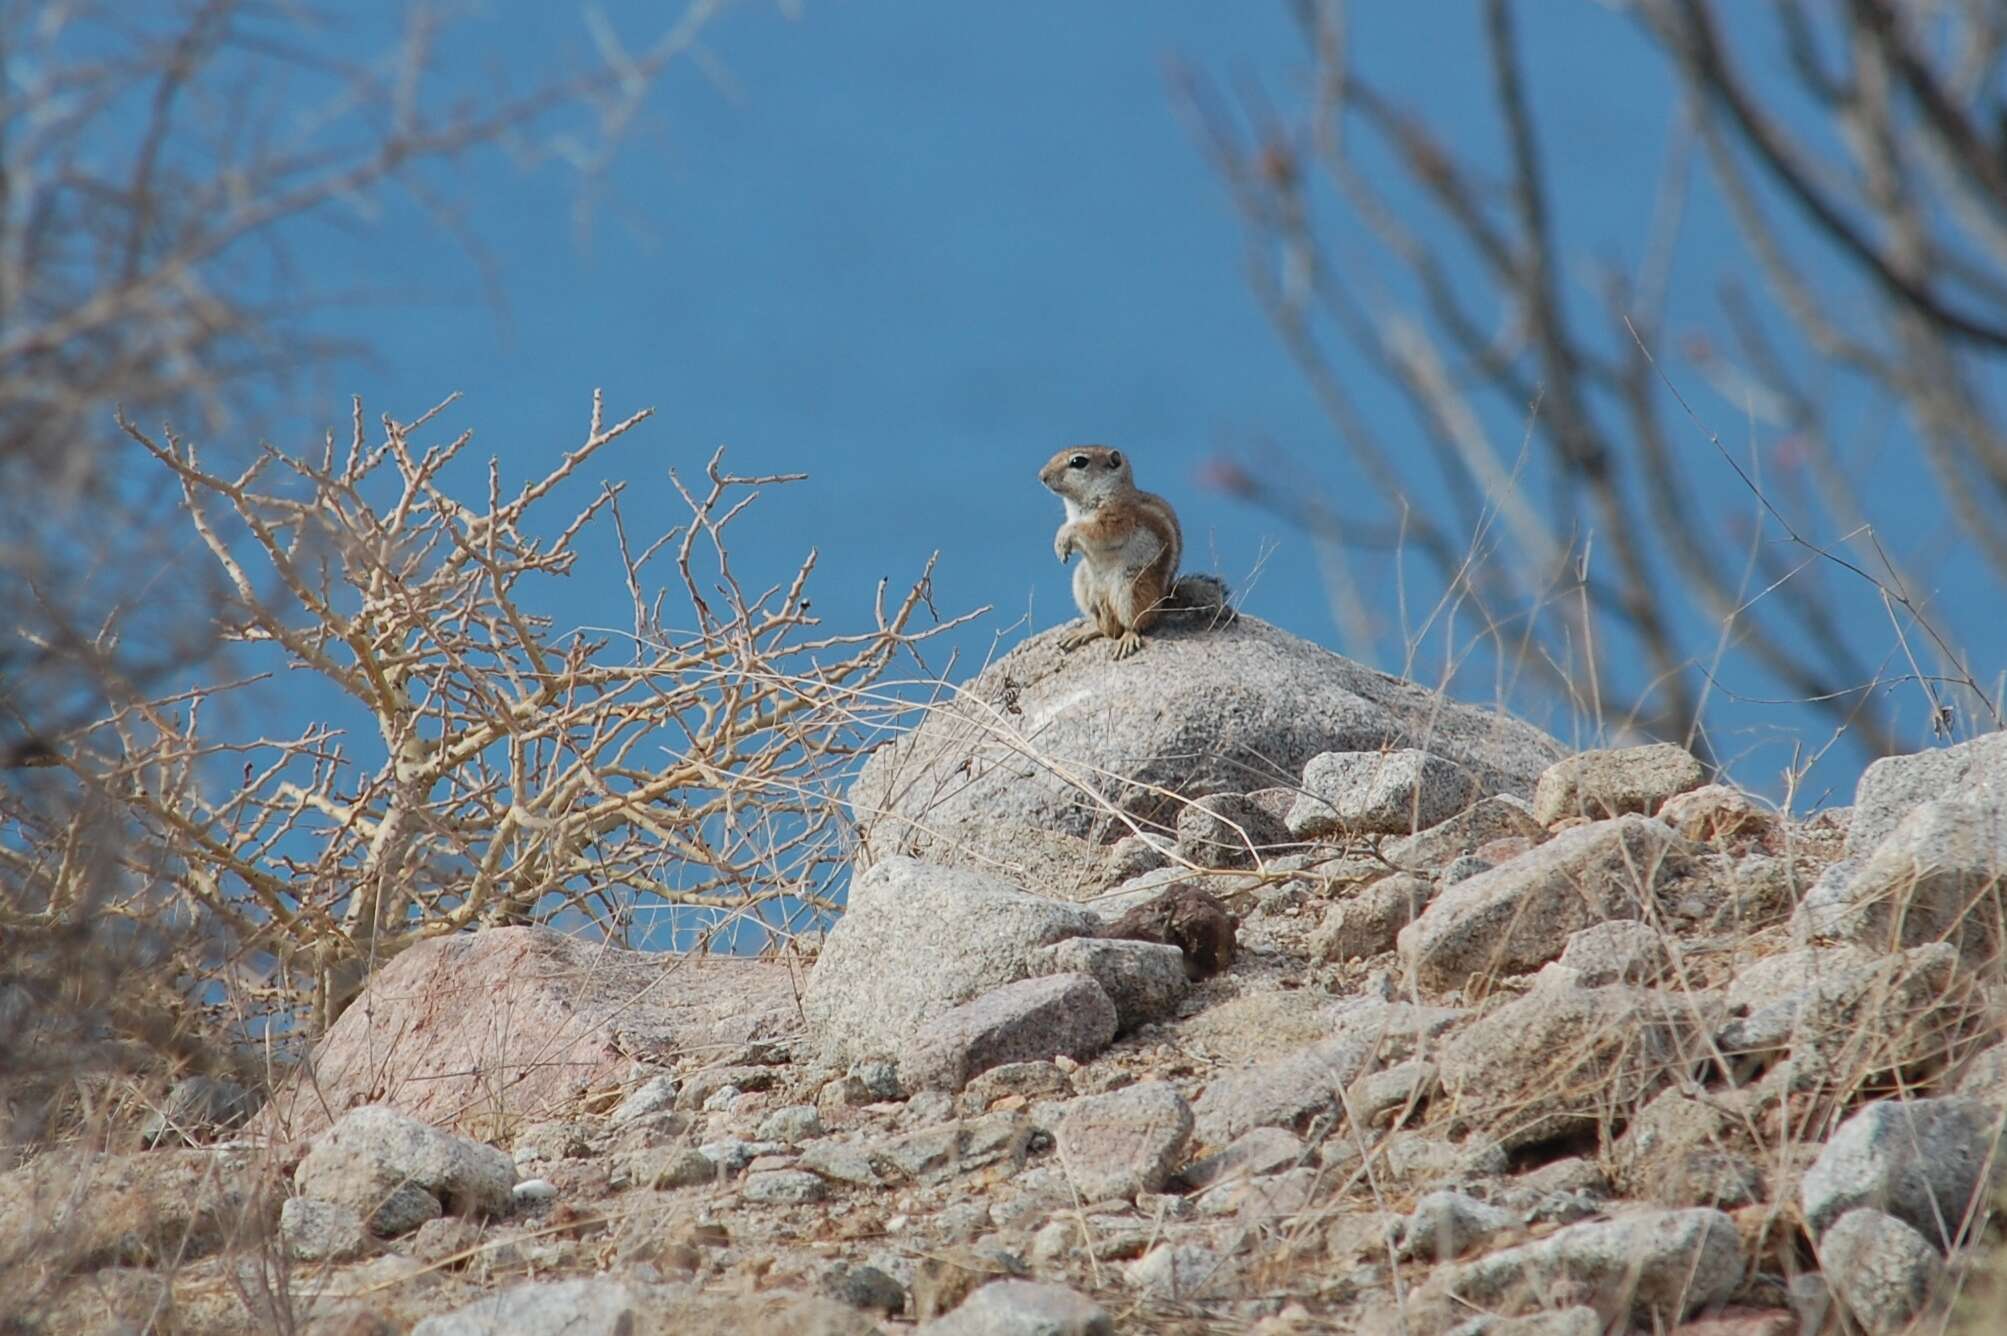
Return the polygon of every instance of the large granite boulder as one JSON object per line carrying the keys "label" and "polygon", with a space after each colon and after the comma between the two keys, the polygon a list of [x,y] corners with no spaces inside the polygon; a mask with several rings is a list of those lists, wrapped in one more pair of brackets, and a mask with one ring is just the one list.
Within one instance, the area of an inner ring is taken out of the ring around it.
{"label": "large granite boulder", "polygon": [[870,758],[848,795],[862,832],[862,862],[897,853],[987,868],[1039,890],[1042,878],[997,862],[993,828],[1058,831],[1102,845],[1128,833],[1128,820],[1174,829],[1181,799],[1297,785],[1306,764],[1320,754],[1419,748],[1471,774],[1476,791],[1530,794],[1539,775],[1563,753],[1555,741],[1533,726],[1365,667],[1248,616],[1227,627],[1156,631],[1138,656],[1116,663],[1094,645],[1063,654],[1056,629],[1031,638],[932,708],[919,724]]}
{"label": "large granite boulder", "polygon": [[1996,811],[2007,807],[2007,732],[1996,732],[1958,745],[1884,758],[1869,766],[1858,783],[1846,840],[1848,857],[1870,856],[1909,814],[1923,804],[1938,799],[1959,799]]}
{"label": "large granite boulder", "polygon": [[845,913],[828,935],[800,1003],[811,1035],[831,1058],[851,1059],[897,1053],[931,1020],[988,992],[1041,973],[1039,950],[1059,941],[1090,935],[1100,928],[1099,918],[1082,908],[1036,896],[1006,882],[969,869],[944,867],[901,857],[888,857],[853,879]]}

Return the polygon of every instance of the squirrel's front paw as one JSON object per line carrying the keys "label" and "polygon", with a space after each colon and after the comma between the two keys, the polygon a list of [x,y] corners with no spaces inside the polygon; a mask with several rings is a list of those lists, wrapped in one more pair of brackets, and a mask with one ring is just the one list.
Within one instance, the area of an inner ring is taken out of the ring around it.
{"label": "squirrel's front paw", "polygon": [[1054,544],[1054,551],[1061,565],[1068,564],[1075,549],[1073,535],[1062,529],[1055,537]]}

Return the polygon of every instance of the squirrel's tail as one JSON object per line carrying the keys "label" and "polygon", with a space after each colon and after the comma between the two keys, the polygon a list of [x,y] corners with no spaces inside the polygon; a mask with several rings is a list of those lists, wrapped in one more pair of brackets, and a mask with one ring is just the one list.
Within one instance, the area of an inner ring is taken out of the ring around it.
{"label": "squirrel's tail", "polygon": [[1224,580],[1215,575],[1191,573],[1178,576],[1164,610],[1168,614],[1182,614],[1197,617],[1201,624],[1209,628],[1232,623],[1238,617],[1229,597],[1229,588]]}

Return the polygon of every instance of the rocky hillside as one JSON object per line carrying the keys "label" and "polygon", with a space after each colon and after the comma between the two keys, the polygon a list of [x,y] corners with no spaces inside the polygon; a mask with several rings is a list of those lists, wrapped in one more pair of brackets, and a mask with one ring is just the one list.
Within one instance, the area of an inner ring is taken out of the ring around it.
{"label": "rocky hillside", "polygon": [[757,961],[639,955],[519,927],[429,942],[386,966],[299,1072],[245,1125],[252,1096],[208,1081],[177,1089],[141,1150],[52,1149],[0,1178],[0,1262],[18,1330],[381,1333],[795,1333],[1386,1332],[1566,1336],[2007,1330],[1985,1273],[2007,1062],[2002,1036],[2000,869],[2007,866],[2007,734],[1874,765],[1848,808],[1784,818],[1667,745],[1569,755],[1536,729],[1366,670],[1246,618],[1231,630],[1162,636],[1125,664],[1032,639],[871,759],[849,795],[861,835],[849,909],[814,955]]}

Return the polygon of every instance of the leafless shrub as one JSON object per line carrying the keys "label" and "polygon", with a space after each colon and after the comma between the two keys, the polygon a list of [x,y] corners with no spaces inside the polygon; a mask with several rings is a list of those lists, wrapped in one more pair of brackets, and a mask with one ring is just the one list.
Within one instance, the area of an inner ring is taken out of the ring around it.
{"label": "leafless shrub", "polygon": [[0,767],[41,759],[47,736],[96,716],[105,700],[150,690],[207,649],[216,585],[158,578],[176,554],[171,479],[120,470],[122,440],[110,417],[114,402],[142,421],[175,420],[239,464],[260,420],[291,408],[285,396],[338,356],[366,355],[368,347],[329,336],[321,318],[332,304],[354,301],[370,279],[325,285],[297,262],[325,230],[358,234],[416,214],[425,222],[404,235],[440,234],[463,247],[475,276],[493,268],[473,219],[479,203],[452,175],[483,155],[509,151],[526,169],[555,163],[576,174],[565,186],[587,203],[612,148],[637,121],[662,74],[696,47],[717,0],[693,0],[632,48],[609,21],[580,27],[594,54],[574,61],[552,52],[536,70],[512,70],[485,57],[476,12],[427,0],[404,0],[373,35],[367,18],[335,8],[244,0],[0,0],[6,59],[0,96],[0,444]]}
{"label": "leafless shrub", "polygon": [[[1623,6],[1678,77],[1651,228],[1631,262],[1583,261],[1563,244],[1555,144],[1534,113],[1539,71],[1510,0],[1480,6],[1492,107],[1503,141],[1497,163],[1456,152],[1440,120],[1403,102],[1352,44],[1343,0],[1292,0],[1310,70],[1278,106],[1261,82],[1236,78],[1231,96],[1197,70],[1178,71],[1180,99],[1246,223],[1250,279],[1274,326],[1326,411],[1348,467],[1379,510],[1324,505],[1283,459],[1223,459],[1215,482],[1303,527],[1346,557],[1333,563],[1334,602],[1352,652],[1371,655],[1380,636],[1351,563],[1413,555],[1515,683],[1584,721],[1589,736],[1634,730],[1705,746],[1709,702],[1754,672],[1844,731],[1872,757],[1939,733],[2001,725],[1995,682],[1963,657],[1958,636],[1985,625],[1986,609],[1933,601],[1932,544],[1897,552],[1881,538],[1887,503],[1864,475],[1863,422],[1901,423],[1966,550],[2007,580],[2007,434],[1987,379],[2007,345],[2007,189],[1998,73],[2007,27],[1989,4],[1720,5],[1708,0],[1636,0]],[[1676,249],[1699,161],[1704,164],[1767,295],[1720,282],[1725,339],[1677,329],[1667,293],[1715,277],[1684,272]],[[1775,450],[1767,470],[1710,449],[1662,366],[1715,387]],[[1416,429],[1391,437],[1362,409],[1354,365],[1396,390]],[[1414,661],[1416,629],[1404,624],[1402,652]]]}
{"label": "leafless shrub", "polygon": [[[763,489],[801,476],[734,476],[714,454],[697,486],[679,483],[689,519],[646,543],[629,534],[618,485],[606,485],[561,526],[539,532],[532,510],[650,414],[606,421],[596,398],[586,439],[542,476],[510,488],[491,462],[485,499],[464,505],[440,485],[472,436],[420,444],[444,406],[368,440],[360,405],[348,440],[304,459],[269,448],[242,472],[213,472],[190,440],[125,426],[134,441],[178,481],[185,515],[226,587],[220,632],[240,647],[225,678],[126,703],[58,745],[69,800],[36,805],[0,789],[0,860],[13,890],[0,905],[0,926],[14,939],[144,940],[159,955],[146,990],[107,988],[104,1019],[114,1030],[206,1013],[210,1034],[325,1025],[349,1001],[369,967],[425,938],[493,923],[558,920],[624,938],[650,910],[683,905],[701,916],[686,941],[736,921],[778,940],[833,906],[829,890],[848,850],[832,792],[885,711],[872,692],[897,657],[956,622],[931,617],[927,574],[859,634],[825,634],[806,597],[813,551],[785,583],[748,590],[733,571],[727,532]],[[632,601],[632,628],[619,633],[565,627],[540,609],[590,533],[611,539]],[[294,703],[280,731],[259,735],[234,702],[280,684]],[[647,588],[659,565],[674,565],[678,600]]]}
{"label": "leafless shrub", "polygon": [[[5,59],[0,81],[0,590],[0,1065],[17,1078],[91,1077],[84,1112],[101,1113],[115,1092],[95,1077],[129,1067],[131,1043],[183,1065],[216,1060],[190,1038],[192,982],[241,957],[234,919],[268,909],[197,910],[186,879],[218,874],[139,837],[123,783],[142,783],[167,812],[222,760],[197,729],[215,729],[222,670],[195,670],[217,651],[221,621],[241,592],[177,517],[184,478],[148,464],[113,418],[118,404],[137,422],[173,421],[206,442],[215,476],[236,478],[264,421],[291,418],[294,392],[367,346],[329,337],[325,313],[368,293],[369,276],[324,284],[299,260],[332,233],[444,239],[460,248],[474,278],[492,274],[478,219],[485,202],[457,174],[501,153],[589,208],[613,149],[642,121],[663,75],[699,48],[718,0],[690,0],[645,33],[579,10],[580,55],[540,49],[535,69],[512,69],[486,55],[477,10],[416,0],[370,18],[322,7],[241,0],[0,0]],[[136,751],[127,774],[100,775],[102,729],[74,756],[63,739],[114,714]],[[309,791],[333,734],[292,734],[287,741]],[[302,857],[283,840],[251,857]],[[228,904],[233,887],[218,882],[203,893]],[[23,1117],[12,1131],[32,1137],[40,1116]],[[32,1098],[11,1111],[55,1109]]]}

